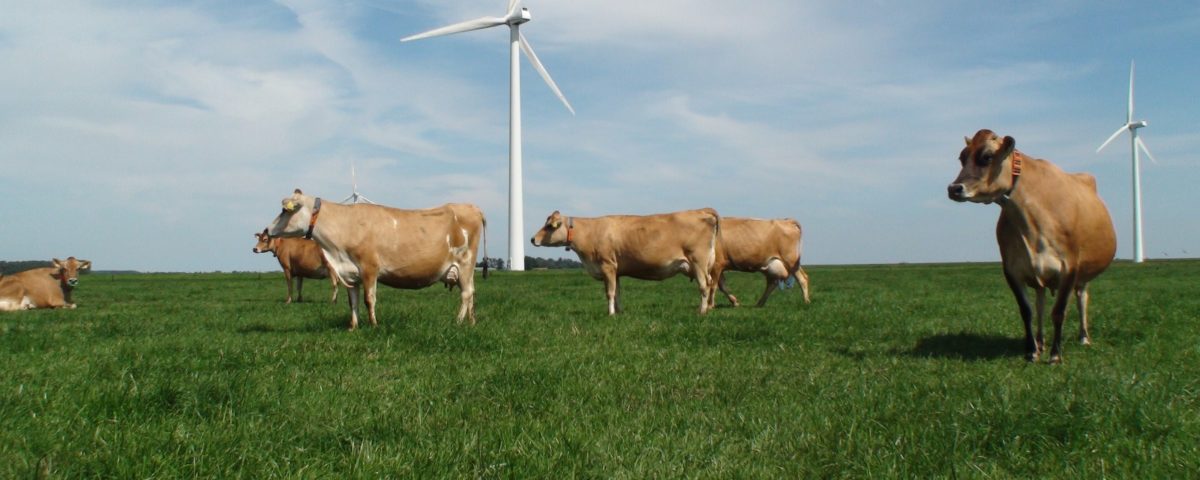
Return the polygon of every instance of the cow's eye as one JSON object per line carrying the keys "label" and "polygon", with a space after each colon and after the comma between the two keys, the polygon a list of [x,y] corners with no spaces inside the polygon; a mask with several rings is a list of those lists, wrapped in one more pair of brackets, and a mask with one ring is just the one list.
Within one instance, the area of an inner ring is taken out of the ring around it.
{"label": "cow's eye", "polygon": [[991,163],[992,157],[990,154],[983,154],[976,157],[975,164],[980,167],[985,167]]}

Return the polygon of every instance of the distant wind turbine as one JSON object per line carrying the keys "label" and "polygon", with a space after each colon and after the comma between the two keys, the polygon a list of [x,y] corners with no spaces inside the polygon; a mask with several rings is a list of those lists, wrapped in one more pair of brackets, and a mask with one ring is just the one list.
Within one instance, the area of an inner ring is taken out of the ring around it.
{"label": "distant wind turbine", "polygon": [[351,166],[352,174],[352,194],[342,201],[343,204],[352,204],[363,203],[374,204],[374,202],[361,195],[357,190],[355,167],[353,162]]}
{"label": "distant wind turbine", "polygon": [[1138,129],[1145,127],[1149,124],[1146,120],[1133,121],[1134,105],[1134,62],[1131,60],[1127,115],[1126,124],[1120,127],[1097,149],[1098,153],[1127,129],[1131,135],[1133,207],[1134,247],[1133,262],[1138,263],[1144,262],[1142,223],[1141,217],[1142,211],[1140,180],[1140,161],[1138,152],[1139,147],[1153,162],[1157,163],[1145,144],[1138,136]]}
{"label": "distant wind turbine", "polygon": [[506,13],[503,17],[483,17],[438,28],[403,38],[403,42],[506,25],[510,27],[510,135],[509,182],[509,255],[508,264],[511,270],[524,271],[523,210],[522,162],[521,135],[520,66],[518,49],[522,51],[549,87],[574,116],[575,112],[536,55],[528,41],[520,34],[519,26],[531,20],[528,8],[518,8],[518,0],[509,0]]}

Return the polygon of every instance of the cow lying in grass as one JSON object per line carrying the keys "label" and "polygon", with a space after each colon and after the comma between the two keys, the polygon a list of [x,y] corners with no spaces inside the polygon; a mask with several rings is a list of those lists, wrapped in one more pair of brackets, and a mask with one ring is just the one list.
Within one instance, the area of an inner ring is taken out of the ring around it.
{"label": "cow lying in grass", "polygon": [[71,298],[71,293],[78,283],[79,274],[90,269],[91,261],[79,260],[72,256],[65,261],[53,258],[51,267],[37,268],[0,277],[0,311],[9,311],[42,308],[77,308]]}

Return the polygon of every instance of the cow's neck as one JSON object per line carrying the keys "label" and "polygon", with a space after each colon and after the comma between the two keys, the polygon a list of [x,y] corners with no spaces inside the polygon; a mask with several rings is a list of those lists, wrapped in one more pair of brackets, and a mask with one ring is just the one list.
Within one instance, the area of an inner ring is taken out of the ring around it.
{"label": "cow's neck", "polygon": [[349,232],[346,229],[338,228],[337,224],[343,218],[342,211],[346,206],[330,202],[322,202],[318,220],[311,216],[308,228],[305,235],[323,246],[334,244],[344,244],[343,239],[338,236]]}
{"label": "cow's neck", "polygon": [[1044,248],[1040,223],[1044,217],[1043,212],[1048,208],[1053,208],[1044,196],[1040,194],[1042,181],[1047,173],[1042,167],[1042,165],[1025,157],[1018,183],[1014,187],[1007,195],[997,202],[1001,207],[1001,218],[1018,231],[1031,254]]}

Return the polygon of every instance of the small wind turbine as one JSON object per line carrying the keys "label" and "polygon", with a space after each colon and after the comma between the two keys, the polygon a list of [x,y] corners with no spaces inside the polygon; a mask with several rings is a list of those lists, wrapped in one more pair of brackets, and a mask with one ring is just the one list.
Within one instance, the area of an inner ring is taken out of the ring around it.
{"label": "small wind turbine", "polygon": [[1128,103],[1126,124],[1120,127],[1097,149],[1098,153],[1127,129],[1131,135],[1133,208],[1134,242],[1133,262],[1141,264],[1144,260],[1141,213],[1142,213],[1140,181],[1140,161],[1138,151],[1139,147],[1153,162],[1157,163],[1145,144],[1138,136],[1138,129],[1145,127],[1149,124],[1146,120],[1133,121],[1134,103],[1134,62],[1131,60]]}
{"label": "small wind turbine", "polygon": [[512,271],[524,271],[522,161],[521,138],[520,66],[518,49],[522,51],[549,87],[574,116],[575,112],[537,57],[528,41],[520,34],[519,26],[531,20],[528,8],[518,8],[518,0],[509,0],[506,13],[503,17],[483,17],[438,28],[403,38],[403,42],[506,25],[510,27],[510,136],[509,181],[509,254],[508,265]]}
{"label": "small wind turbine", "polygon": [[374,202],[361,195],[357,190],[355,167],[352,162],[352,194],[342,201],[343,204],[352,204],[363,203],[374,204]]}

